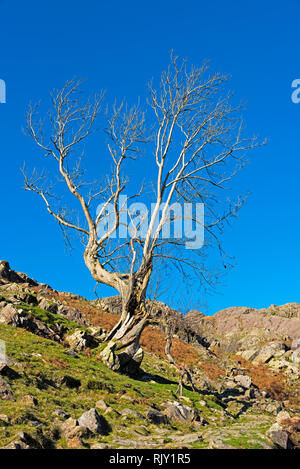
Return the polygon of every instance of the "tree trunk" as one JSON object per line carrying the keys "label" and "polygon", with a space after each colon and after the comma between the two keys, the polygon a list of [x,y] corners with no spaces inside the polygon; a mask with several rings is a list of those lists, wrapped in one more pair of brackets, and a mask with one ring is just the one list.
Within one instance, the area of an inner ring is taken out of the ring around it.
{"label": "tree trunk", "polygon": [[121,318],[119,322],[108,335],[108,343],[107,345],[100,355],[102,360],[106,363],[108,367],[116,371],[133,376],[137,374],[143,358],[143,351],[140,345],[140,337],[142,332],[148,321],[148,314],[143,303],[134,310],[128,311],[125,320]]}
{"label": "tree trunk", "polygon": [[142,268],[136,273],[132,275],[121,275],[114,273],[111,274],[103,270],[97,258],[93,249],[94,245],[91,241],[91,245],[87,246],[84,257],[86,264],[94,279],[98,282],[106,284],[115,288],[119,291],[122,302],[122,312],[120,320],[114,328],[108,333],[107,338],[108,343],[100,355],[103,362],[112,370],[131,375],[135,375],[138,371],[143,358],[143,351],[140,346],[140,337],[143,330],[147,323],[149,314],[146,308],[145,297],[148,284],[152,270],[152,263],[144,264]]}

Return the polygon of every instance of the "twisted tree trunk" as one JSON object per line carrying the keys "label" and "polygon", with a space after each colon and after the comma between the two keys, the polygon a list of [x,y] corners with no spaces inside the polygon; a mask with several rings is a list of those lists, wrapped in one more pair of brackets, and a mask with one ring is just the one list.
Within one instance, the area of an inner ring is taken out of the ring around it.
{"label": "twisted tree trunk", "polygon": [[84,257],[86,264],[94,279],[99,282],[112,286],[118,290],[120,294],[122,303],[122,311],[120,319],[116,325],[108,334],[106,338],[107,344],[100,356],[101,360],[112,370],[131,375],[136,375],[143,360],[143,351],[140,345],[140,337],[148,321],[149,316],[149,312],[146,307],[146,293],[149,281],[152,271],[152,263],[145,264],[140,268],[138,272],[132,275],[123,275],[115,273],[109,273],[102,268],[92,247],[87,246]]}

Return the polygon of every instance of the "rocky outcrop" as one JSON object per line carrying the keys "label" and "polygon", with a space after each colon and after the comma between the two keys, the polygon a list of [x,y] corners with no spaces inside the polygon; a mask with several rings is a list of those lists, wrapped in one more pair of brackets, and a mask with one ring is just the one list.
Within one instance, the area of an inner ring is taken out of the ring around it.
{"label": "rocky outcrop", "polygon": [[18,283],[16,284],[22,283],[26,284],[29,286],[37,286],[38,284],[36,281],[28,277],[26,274],[18,272],[11,270],[9,263],[6,261],[0,261],[0,285],[1,285],[9,283]]}

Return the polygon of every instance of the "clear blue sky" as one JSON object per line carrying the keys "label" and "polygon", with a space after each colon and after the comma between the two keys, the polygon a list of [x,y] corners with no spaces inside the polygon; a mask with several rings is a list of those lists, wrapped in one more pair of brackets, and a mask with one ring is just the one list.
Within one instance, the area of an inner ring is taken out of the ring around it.
{"label": "clear blue sky", "polygon": [[72,291],[89,297],[93,296],[94,283],[85,267],[79,250],[66,256],[60,232],[52,219],[45,212],[40,200],[32,194],[23,191],[20,169],[25,159],[32,166],[39,165],[39,154],[21,131],[26,108],[30,100],[47,99],[49,90],[62,86],[65,80],[74,76],[88,77],[88,90],[108,89],[107,99],[144,96],[148,79],[159,74],[165,68],[171,48],[197,65],[209,57],[214,70],[232,74],[231,87],[239,98],[248,102],[245,118],[250,132],[268,137],[268,145],[254,154],[250,165],[239,178],[238,185],[243,189],[252,191],[252,195],[238,220],[225,232],[224,241],[227,251],[236,257],[236,268],[229,272],[217,294],[206,299],[209,314],[226,307],[242,305],[261,307],[288,302],[300,302],[299,275],[299,240],[300,106],[291,102],[292,80],[300,78],[299,39],[300,2],[296,0],[281,2],[259,0],[245,1],[197,0],[131,1],[53,0],[48,2],[0,0],[0,78],[7,83],[7,104],[0,104],[0,143],[1,165],[0,200],[1,205],[0,258],[9,260],[13,268],[23,271],[57,289]]}

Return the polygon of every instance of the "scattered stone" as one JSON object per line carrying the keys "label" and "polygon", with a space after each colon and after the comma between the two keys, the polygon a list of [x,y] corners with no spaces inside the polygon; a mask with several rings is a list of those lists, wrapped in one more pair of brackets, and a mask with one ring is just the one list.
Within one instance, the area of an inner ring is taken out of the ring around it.
{"label": "scattered stone", "polygon": [[16,327],[24,327],[28,322],[28,318],[26,314],[21,310],[17,310],[13,305],[9,304],[6,307],[1,310],[0,315],[0,323],[13,326]]}
{"label": "scattered stone", "polygon": [[292,445],[289,438],[289,434],[286,431],[282,430],[281,426],[277,423],[276,423],[268,430],[267,435],[276,446],[281,448],[284,449],[291,449]]}
{"label": "scattered stone", "polygon": [[179,421],[183,423],[185,423],[195,421],[199,418],[198,414],[190,407],[182,404],[176,401],[173,402],[168,404],[164,412],[171,421]]}
{"label": "scattered stone", "polygon": [[238,375],[234,377],[234,381],[244,388],[247,389],[249,389],[250,388],[252,384],[252,378],[246,375]]}
{"label": "scattered stone", "polygon": [[62,409],[60,408],[54,410],[54,414],[61,418],[62,419],[66,420],[67,419],[71,416]]}
{"label": "scattered stone", "polygon": [[10,385],[0,376],[0,399],[7,400],[14,400]]}
{"label": "scattered stone", "polygon": [[147,414],[147,417],[151,422],[152,423],[156,425],[164,424],[168,424],[169,422],[167,416],[161,412],[155,409],[151,408],[150,408]]}
{"label": "scattered stone", "polygon": [[65,342],[72,348],[72,350],[78,351],[82,351],[89,347],[90,348],[92,348],[98,345],[98,341],[92,336],[88,334],[87,333],[87,332],[80,329],[77,329],[73,334],[68,336],[65,338]]}
{"label": "scattered stone", "polygon": [[36,407],[38,406],[38,400],[34,397],[31,395],[27,395],[23,398],[23,402],[26,404]]}
{"label": "scattered stone", "polygon": [[104,443],[97,443],[93,444],[90,448],[91,449],[108,449],[108,445]]}
{"label": "scattered stone", "polygon": [[101,410],[105,410],[109,408],[109,407],[105,402],[103,399],[101,399],[97,401],[95,407],[101,409]]}
{"label": "scattered stone", "polygon": [[88,411],[82,414],[82,415],[78,420],[79,425],[82,426],[87,427],[92,433],[106,434],[107,430],[107,423],[103,416],[99,415],[96,409],[94,408],[93,408]]}
{"label": "scattered stone", "polygon": [[127,408],[126,408],[121,411],[121,415],[124,417],[131,417],[139,419],[145,419],[145,417],[140,413],[131,409]]}
{"label": "scattered stone", "polygon": [[0,414],[0,425],[3,424],[7,425],[11,422],[10,421],[9,417],[5,414]]}

